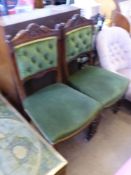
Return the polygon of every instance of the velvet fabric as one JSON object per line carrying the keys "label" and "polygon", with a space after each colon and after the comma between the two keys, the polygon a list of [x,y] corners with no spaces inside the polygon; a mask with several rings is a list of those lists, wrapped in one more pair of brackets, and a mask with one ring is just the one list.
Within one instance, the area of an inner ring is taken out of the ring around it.
{"label": "velvet fabric", "polygon": [[68,137],[74,134],[89,124],[96,116],[103,106],[95,100],[73,89],[66,85],[58,83],[57,83],[53,85],[51,85],[41,90],[26,98],[23,103],[25,109],[32,119],[36,124],[42,133],[46,138],[49,142],[54,144],[59,142],[67,137]]}
{"label": "velvet fabric", "polygon": [[83,93],[93,98],[98,101],[105,107],[109,106],[114,103],[119,99],[121,98],[127,88],[128,84],[128,80],[127,79],[116,74],[103,69],[98,67],[91,66],[87,66],[86,68],[81,70],[69,77],[69,81],[71,85]]}
{"label": "velvet fabric", "polygon": [[67,32],[66,35],[66,57],[68,60],[69,61],[73,59],[75,57],[81,52],[87,52],[91,50],[92,48],[92,44],[93,40],[92,36],[93,29],[91,25],[88,26],[82,27],[81,27],[77,29],[72,30],[71,32]]}
{"label": "velvet fabric", "polygon": [[46,69],[52,68],[57,66],[57,52],[56,48],[57,42],[57,38],[55,37],[48,37],[50,38],[46,38],[46,42],[44,39],[40,39],[30,42],[25,43],[20,45],[17,45],[15,48],[15,52],[17,65],[19,70],[20,78],[23,79],[35,74],[41,71],[48,70]]}

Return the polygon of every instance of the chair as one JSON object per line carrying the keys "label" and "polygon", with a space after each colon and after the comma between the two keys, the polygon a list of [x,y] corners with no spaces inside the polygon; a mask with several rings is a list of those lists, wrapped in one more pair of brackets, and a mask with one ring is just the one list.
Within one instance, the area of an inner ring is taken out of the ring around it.
{"label": "chair", "polygon": [[131,101],[131,39],[128,32],[122,28],[114,26],[112,27],[106,28],[99,32],[99,33],[96,39],[96,46],[99,57],[99,59],[100,63],[103,68],[125,77],[128,78],[129,82],[128,90],[126,91],[125,98],[130,101]]}
{"label": "chair", "polygon": [[[109,106],[113,104],[122,97],[128,85],[128,80],[125,78],[96,66],[90,65],[85,66],[80,69],[79,70],[79,65],[80,59],[83,63],[83,58],[84,60],[87,55],[87,53],[91,54],[92,47],[93,33],[93,26],[90,20],[84,19],[86,18],[79,16],[81,15],[74,15],[65,25],[62,30],[62,25],[61,28],[63,35],[63,39],[65,43],[64,52],[63,50],[61,54],[65,52],[65,54],[63,54],[63,66],[65,69],[65,81],[69,84],[74,88],[87,95],[93,98],[102,104],[103,108]],[[76,64],[75,68],[72,68],[72,64],[73,66]],[[74,69],[73,71],[71,70]]]}
{"label": "chair", "polygon": [[114,26],[116,26],[124,28],[126,30],[128,30],[126,31],[130,33],[130,23],[126,17],[124,15],[117,11],[114,11],[112,15],[112,21],[111,19],[112,23],[111,25]]}
{"label": "chair", "polygon": [[17,72],[19,76],[19,82],[21,89],[21,98],[25,113],[31,118],[35,125],[44,136],[51,144],[55,144],[64,140],[78,133],[92,122],[95,118],[98,113],[101,109],[101,105],[95,100],[73,89],[68,86],[61,83],[60,66],[58,56],[59,47],[58,49],[59,30],[52,30],[44,26],[40,26],[35,24],[31,24],[24,30],[22,30],[12,39],[11,44],[13,45],[14,61],[15,67]]}

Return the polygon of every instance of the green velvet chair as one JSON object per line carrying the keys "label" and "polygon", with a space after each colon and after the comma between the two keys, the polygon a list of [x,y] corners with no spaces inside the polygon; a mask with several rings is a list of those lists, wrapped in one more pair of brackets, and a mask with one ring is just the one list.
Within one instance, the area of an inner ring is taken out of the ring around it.
{"label": "green velvet chair", "polygon": [[30,24],[26,29],[19,32],[12,40],[12,44],[14,48],[14,62],[16,66],[16,70],[19,76],[19,80],[21,89],[21,98],[25,113],[31,118],[35,125],[41,133],[51,144],[55,144],[64,140],[76,134],[86,127],[94,120],[101,109],[101,104],[92,98],[66,85],[61,83],[60,62],[58,53],[59,49],[58,44],[58,40],[61,33],[57,30],[52,30],[44,26],[40,26],[35,24]]}
{"label": "green velvet chair", "polygon": [[128,80],[116,74],[95,66],[87,64],[86,66],[81,66],[80,62],[81,63],[88,58],[91,58],[92,54],[93,46],[92,48],[93,42],[93,36],[94,30],[92,21],[84,18],[79,15],[75,15],[70,19],[69,19],[65,25],[60,25],[59,28],[61,28],[62,38],[61,42],[64,42],[65,47],[62,48],[65,50],[61,50],[61,54],[64,53],[63,55],[63,59],[61,62],[62,66],[63,65],[65,81],[72,86],[72,87],[89,96],[100,102],[103,107],[107,107],[113,104],[119,100],[123,95],[127,88],[128,84]]}

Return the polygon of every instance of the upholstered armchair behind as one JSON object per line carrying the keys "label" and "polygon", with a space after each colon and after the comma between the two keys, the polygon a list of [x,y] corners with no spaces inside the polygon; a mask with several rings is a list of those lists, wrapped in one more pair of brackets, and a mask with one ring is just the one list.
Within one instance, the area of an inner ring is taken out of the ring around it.
{"label": "upholstered armchair behind", "polygon": [[100,31],[97,37],[96,42],[96,46],[99,57],[100,63],[102,67],[108,70],[123,76],[129,79],[130,81],[130,83],[128,89],[126,93],[125,98],[131,101],[131,39],[128,32],[122,28],[113,26],[113,27],[102,29],[104,30]]}

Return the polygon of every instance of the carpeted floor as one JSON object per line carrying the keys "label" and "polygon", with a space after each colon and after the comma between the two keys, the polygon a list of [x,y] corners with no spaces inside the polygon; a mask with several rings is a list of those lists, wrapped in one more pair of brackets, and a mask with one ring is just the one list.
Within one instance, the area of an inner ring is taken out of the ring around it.
{"label": "carpeted floor", "polygon": [[80,134],[69,140],[62,143],[57,146],[57,150],[67,159],[69,163],[67,169],[67,175],[114,175],[117,170],[131,157],[131,111],[130,111],[123,107],[121,107],[121,109],[117,114],[113,114],[111,110],[105,110],[102,114],[102,119],[97,132],[91,141],[88,142],[85,138],[85,134],[84,132]]}

